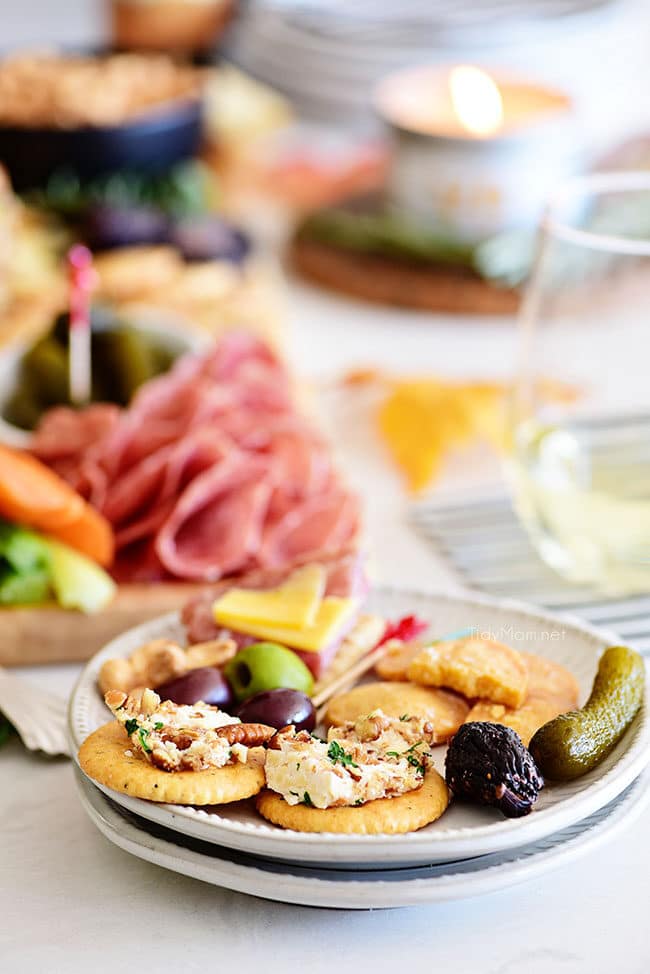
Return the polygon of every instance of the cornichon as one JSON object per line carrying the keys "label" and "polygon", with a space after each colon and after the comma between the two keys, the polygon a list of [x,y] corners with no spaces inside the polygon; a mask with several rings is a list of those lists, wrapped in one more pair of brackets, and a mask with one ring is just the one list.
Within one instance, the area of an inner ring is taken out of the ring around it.
{"label": "cornichon", "polygon": [[615,646],[607,649],[602,655],[589,699],[582,709],[561,715],[542,726],[532,738],[529,748],[539,769],[548,778],[561,781],[574,779],[590,771],[608,755],[630,725],[643,701],[645,682],[645,668],[643,658],[636,652],[624,646]]}
{"label": "cornichon", "polygon": [[[127,406],[136,390],[148,380],[169,369],[182,347],[161,335],[131,326],[117,318],[113,312],[99,306],[91,310],[92,402],[112,402],[122,406]],[[50,333],[34,344],[21,358],[15,391],[10,396],[2,414],[6,420],[24,429],[34,429],[44,411],[53,406],[69,404],[68,373],[68,317],[64,314],[58,317]]]}

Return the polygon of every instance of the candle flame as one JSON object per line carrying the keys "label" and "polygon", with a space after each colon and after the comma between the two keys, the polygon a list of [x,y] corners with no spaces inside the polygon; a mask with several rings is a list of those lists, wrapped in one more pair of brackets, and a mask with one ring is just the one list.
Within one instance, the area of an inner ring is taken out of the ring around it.
{"label": "candle flame", "polygon": [[470,66],[459,66],[452,69],[449,76],[449,88],[454,111],[462,126],[469,132],[478,136],[488,136],[499,129],[503,121],[503,101],[497,84],[487,73],[476,67]]}

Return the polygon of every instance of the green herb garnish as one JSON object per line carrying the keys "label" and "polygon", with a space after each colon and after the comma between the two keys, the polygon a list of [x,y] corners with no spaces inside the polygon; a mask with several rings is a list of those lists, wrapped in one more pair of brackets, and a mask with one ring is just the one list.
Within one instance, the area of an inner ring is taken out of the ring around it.
{"label": "green herb garnish", "polygon": [[333,764],[339,763],[345,767],[353,767],[357,768],[358,766],[354,761],[351,755],[344,750],[338,743],[337,741],[332,741],[329,746],[327,754]]}
{"label": "green herb garnish", "polygon": [[137,720],[132,718],[133,719],[128,719],[125,723],[125,730],[130,737],[139,727]]}
{"label": "green herb garnish", "polygon": [[152,749],[147,742],[147,739],[149,735],[149,731],[144,728],[140,728],[138,734],[139,738],[142,748],[146,753],[151,753]]}
{"label": "green herb garnish", "polygon": [[163,722],[156,722],[154,726],[155,729],[158,730],[162,729],[164,725]]}
{"label": "green herb garnish", "polygon": [[421,746],[425,746],[425,741],[419,741],[409,747],[405,753],[408,764],[418,769],[418,770],[423,776],[425,772],[425,765],[421,758],[422,757],[414,752]]}
{"label": "green herb garnish", "polygon": [[404,714],[399,717],[400,722],[404,722],[408,721],[411,719],[409,714]]}
{"label": "green herb garnish", "polygon": [[419,760],[416,755],[412,754],[407,754],[407,760],[408,764],[416,768],[423,776],[425,772],[425,767],[424,763]]}
{"label": "green herb garnish", "polygon": [[313,807],[314,807],[313,803],[309,794],[306,790],[303,797],[303,802],[306,806]]}
{"label": "green herb garnish", "polygon": [[363,799],[357,799],[354,804],[355,806],[359,806],[365,803]]}
{"label": "green herb garnish", "polygon": [[425,766],[418,755],[414,753],[418,747],[424,745],[425,742],[421,741],[417,742],[402,753],[395,751],[387,751],[385,755],[399,759],[406,758],[408,764],[417,768],[423,775],[425,772]]}

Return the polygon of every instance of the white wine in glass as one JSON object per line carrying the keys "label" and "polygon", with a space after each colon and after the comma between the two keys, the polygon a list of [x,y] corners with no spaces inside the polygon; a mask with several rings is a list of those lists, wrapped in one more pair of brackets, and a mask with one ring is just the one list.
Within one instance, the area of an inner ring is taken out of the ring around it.
{"label": "white wine in glass", "polygon": [[566,184],[551,203],[542,222],[536,258],[521,311],[521,358],[511,410],[511,449],[506,466],[516,508],[542,558],[571,581],[593,583],[608,593],[650,592],[650,172],[597,173]]}

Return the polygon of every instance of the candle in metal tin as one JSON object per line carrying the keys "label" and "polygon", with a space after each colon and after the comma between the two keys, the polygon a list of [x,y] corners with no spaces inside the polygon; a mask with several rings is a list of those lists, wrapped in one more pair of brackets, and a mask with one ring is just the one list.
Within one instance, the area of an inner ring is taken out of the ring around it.
{"label": "candle in metal tin", "polygon": [[453,238],[467,242],[477,242],[508,228],[535,226],[551,188],[576,168],[579,156],[579,143],[570,98],[563,92],[528,81],[463,65],[444,69],[425,67],[398,72],[381,81],[375,93],[375,108],[393,133],[394,151],[388,186],[390,203],[420,223],[431,225]]}

